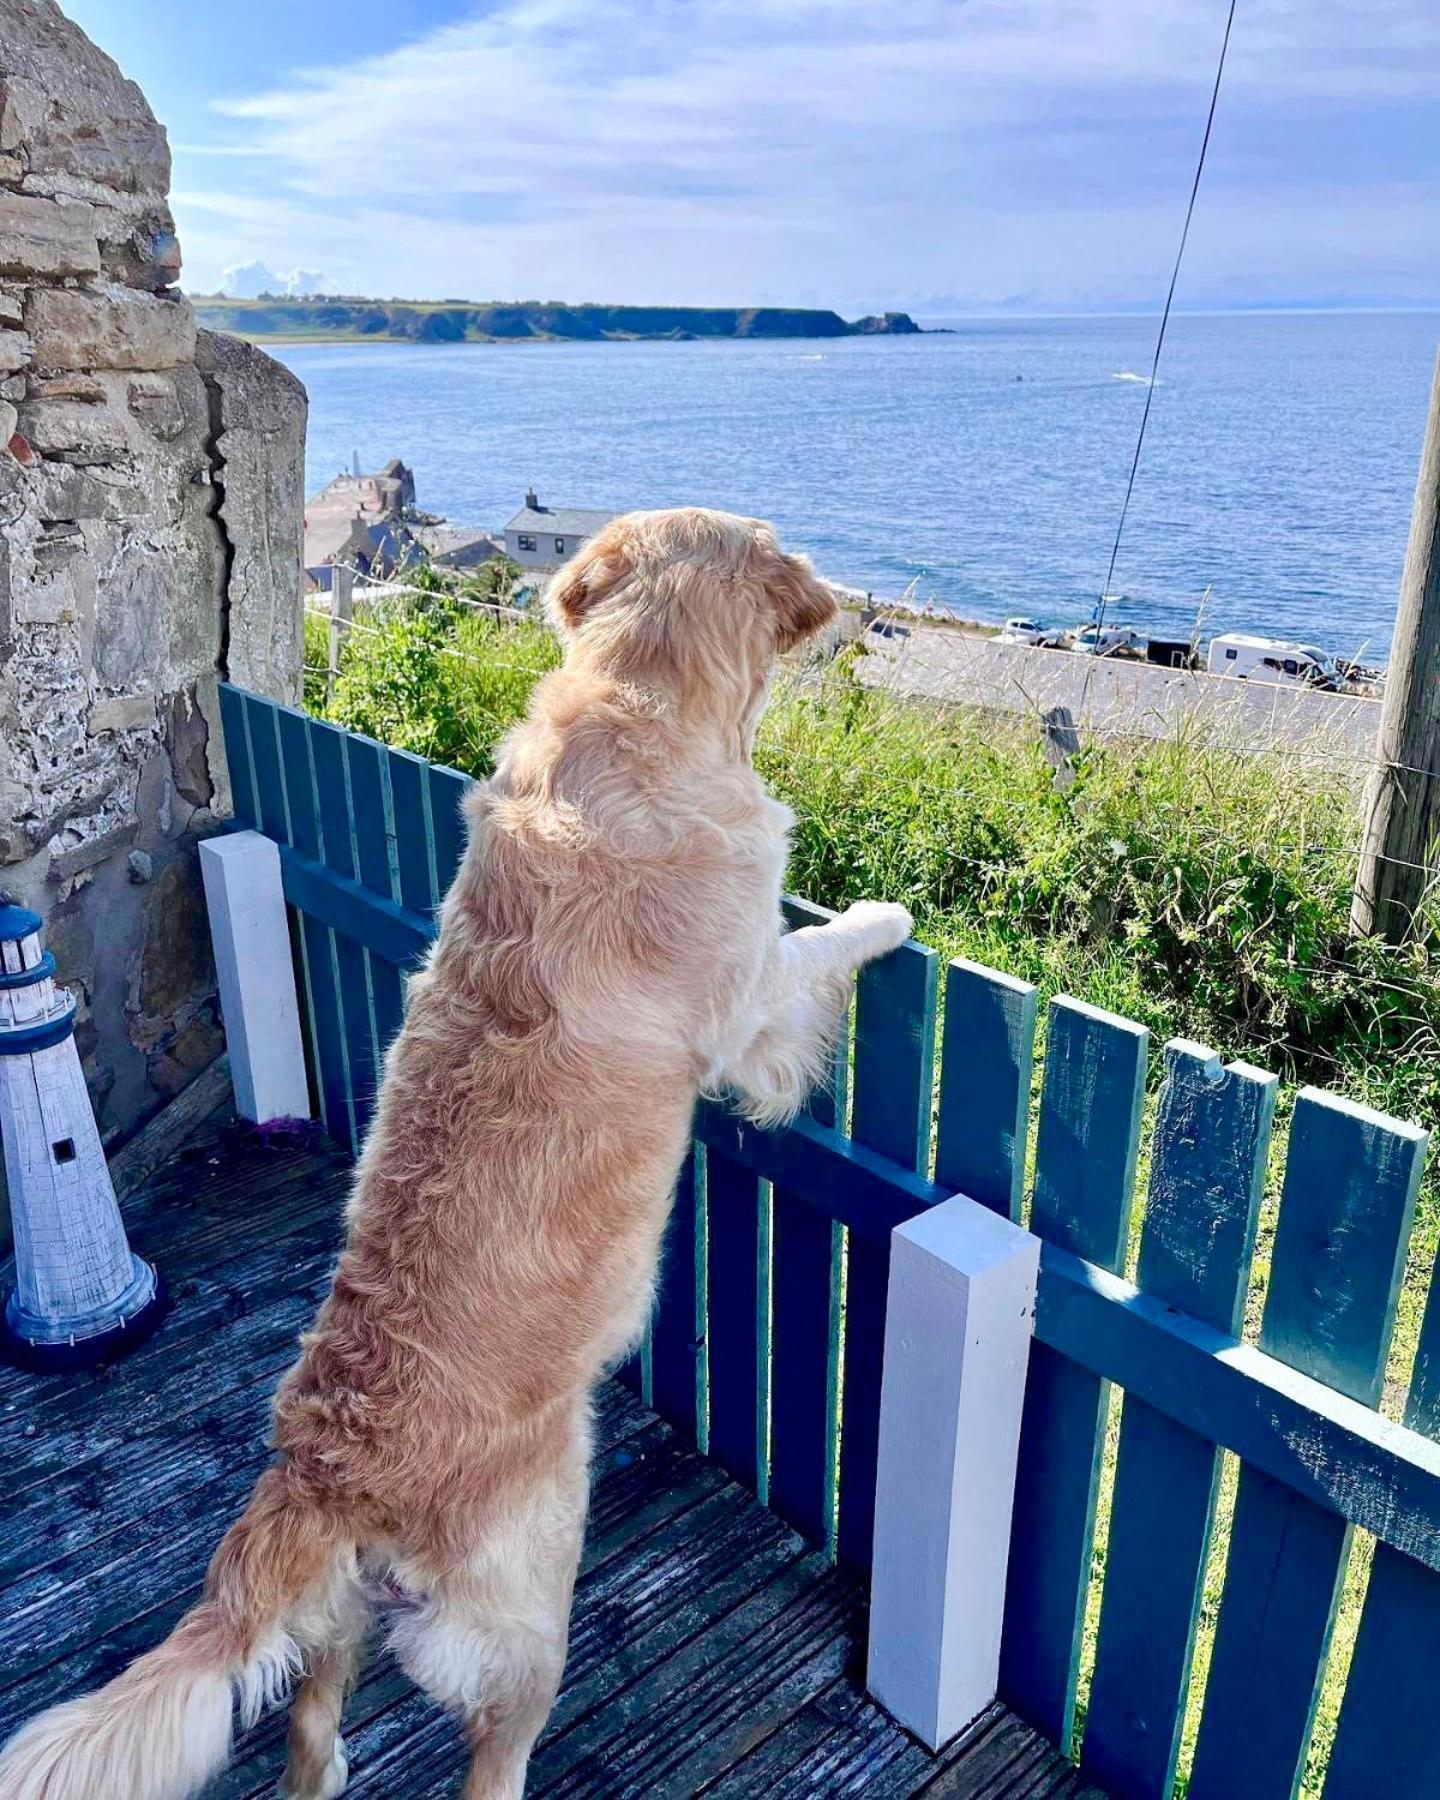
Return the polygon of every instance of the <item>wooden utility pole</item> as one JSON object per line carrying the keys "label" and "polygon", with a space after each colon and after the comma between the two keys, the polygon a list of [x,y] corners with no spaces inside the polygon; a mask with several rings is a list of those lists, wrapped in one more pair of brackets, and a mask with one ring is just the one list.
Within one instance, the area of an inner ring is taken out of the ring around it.
{"label": "wooden utility pole", "polygon": [[332,581],[330,593],[330,619],[328,637],[328,659],[326,691],[327,705],[333,704],[340,666],[341,650],[352,620],[354,573],[349,566],[334,564],[331,571]]}
{"label": "wooden utility pole", "polygon": [[1373,772],[1366,796],[1361,850],[1350,923],[1356,934],[1378,933],[1395,943],[1404,938],[1432,880],[1440,873],[1440,621],[1440,363],[1437,359],[1403,576]]}

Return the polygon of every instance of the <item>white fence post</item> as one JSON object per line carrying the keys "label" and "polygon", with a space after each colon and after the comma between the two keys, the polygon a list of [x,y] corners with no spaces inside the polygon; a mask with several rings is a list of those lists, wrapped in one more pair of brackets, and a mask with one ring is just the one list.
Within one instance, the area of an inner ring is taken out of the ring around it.
{"label": "white fence post", "polygon": [[201,842],[200,859],[237,1110],[242,1117],[261,1123],[281,1117],[308,1118],[311,1114],[290,941],[277,845],[257,831],[244,831]]}
{"label": "white fence post", "polygon": [[328,637],[326,698],[328,705],[333,703],[344,641],[353,621],[353,601],[354,571],[348,566],[333,563],[331,567],[330,611]]}
{"label": "white fence post", "polygon": [[895,1229],[892,1240],[883,1369],[867,1686],[888,1711],[935,1750],[972,1721],[996,1696],[1017,1456],[1039,1260],[1039,1239],[965,1196],[956,1196]]}

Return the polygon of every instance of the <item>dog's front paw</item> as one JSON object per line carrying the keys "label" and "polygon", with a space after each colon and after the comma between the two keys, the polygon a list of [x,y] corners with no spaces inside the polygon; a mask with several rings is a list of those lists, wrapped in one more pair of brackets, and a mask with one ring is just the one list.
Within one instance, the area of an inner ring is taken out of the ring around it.
{"label": "dog's front paw", "polygon": [[847,930],[862,936],[866,960],[889,953],[908,940],[913,930],[913,918],[905,907],[892,903],[862,901],[850,904],[840,920]]}

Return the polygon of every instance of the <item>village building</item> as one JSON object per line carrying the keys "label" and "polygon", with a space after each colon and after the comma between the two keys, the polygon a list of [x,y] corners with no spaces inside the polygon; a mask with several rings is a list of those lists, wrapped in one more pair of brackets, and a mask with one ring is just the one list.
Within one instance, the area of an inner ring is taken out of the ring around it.
{"label": "village building", "polygon": [[416,496],[413,471],[399,459],[392,459],[377,473],[341,473],[306,502],[304,526],[304,566],[306,591],[329,591],[335,566],[347,566],[358,574],[386,580],[422,558],[422,549],[409,522]]}
{"label": "village building", "polygon": [[505,525],[505,550],[510,559],[524,570],[551,570],[558,567],[616,515],[610,511],[543,507],[533,487],[527,491],[524,506]]}

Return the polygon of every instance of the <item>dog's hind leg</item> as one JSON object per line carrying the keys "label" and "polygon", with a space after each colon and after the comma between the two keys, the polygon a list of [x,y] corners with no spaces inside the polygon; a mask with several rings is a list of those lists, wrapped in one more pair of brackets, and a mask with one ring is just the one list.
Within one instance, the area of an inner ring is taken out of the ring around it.
{"label": "dog's hind leg", "polygon": [[359,1584],[348,1572],[336,1582],[311,1627],[312,1650],[307,1659],[307,1668],[291,1706],[285,1772],[279,1788],[283,1800],[334,1800],[344,1791],[348,1778],[348,1762],[339,1730],[344,1703],[359,1667],[373,1612]]}
{"label": "dog's hind leg", "polygon": [[395,1621],[389,1642],[410,1678],[460,1718],[472,1755],[463,1800],[520,1800],[531,1748],[545,1724],[559,1687],[566,1656],[571,1602],[583,1531],[588,1489],[588,1427],[582,1420],[559,1463],[490,1527],[460,1568],[417,1584],[425,1595]]}

